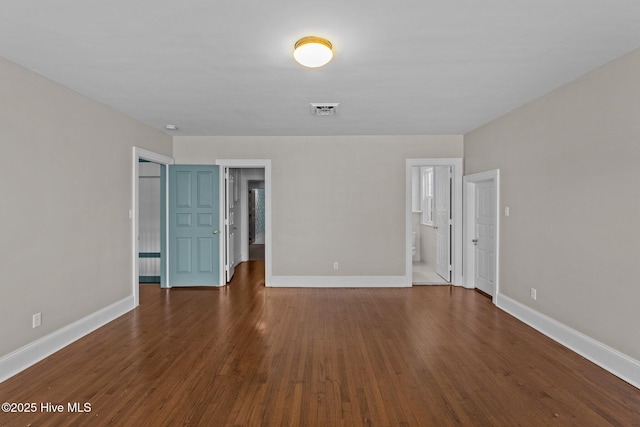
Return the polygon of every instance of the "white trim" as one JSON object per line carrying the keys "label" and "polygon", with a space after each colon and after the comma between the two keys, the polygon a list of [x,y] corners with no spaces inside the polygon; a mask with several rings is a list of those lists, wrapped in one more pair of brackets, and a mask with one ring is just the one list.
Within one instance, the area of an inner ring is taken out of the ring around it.
{"label": "white trim", "polygon": [[88,334],[131,310],[135,308],[133,296],[129,296],[45,336],[22,347],[0,358],[0,382],[4,381]]}
{"label": "white trim", "polygon": [[465,254],[464,277],[465,279],[464,286],[471,289],[475,288],[474,276],[473,272],[475,271],[473,246],[468,238],[470,232],[474,227],[475,193],[474,185],[483,182],[493,182],[495,191],[496,233],[495,239],[496,243],[495,270],[495,289],[492,298],[493,303],[497,304],[497,298],[500,289],[499,285],[500,271],[500,224],[501,212],[500,208],[501,204],[500,195],[500,172],[498,168],[494,170],[486,171],[467,175],[463,177],[463,188],[465,208],[464,211],[464,248]]}
{"label": "white trim", "polygon": [[634,359],[541,313],[502,294],[497,297],[497,306],[501,309],[559,343],[575,352],[637,388],[640,388],[640,361]]}
{"label": "white trim", "polygon": [[[142,159],[167,166],[174,163],[173,158],[156,153],[134,146],[132,151],[133,161],[132,184],[132,207],[131,211],[132,227],[132,293],[134,300],[134,307],[139,304],[139,271],[138,254],[139,216],[139,184],[138,180],[139,172],[139,160]],[[168,286],[170,286],[168,279],[168,242],[165,242],[166,254],[165,253],[167,270],[165,274]],[[165,209],[168,209],[168,197],[165,198],[167,202]],[[168,167],[165,173],[168,180]],[[165,235],[168,239],[168,228]],[[168,195],[168,181],[166,189]]]}
{"label": "white trim", "polygon": [[406,276],[273,276],[271,282],[266,286],[275,287],[288,287],[311,288],[378,288],[401,287],[407,287]]}
{"label": "white trim", "polygon": [[463,158],[427,158],[425,159],[406,159],[406,166],[405,227],[405,286],[412,286],[412,252],[411,248],[412,224],[412,168],[416,166],[450,166],[452,169],[453,180],[451,189],[452,193],[452,198],[451,203],[453,219],[451,244],[452,246],[452,271],[451,284],[460,286],[463,285],[463,211],[462,194]]}
{"label": "white trim", "polygon": [[[265,286],[272,286],[273,275],[272,274],[272,195],[271,172],[271,159],[217,159],[215,164],[221,166],[222,171],[224,167],[233,168],[263,168],[265,173],[264,175],[265,185]],[[224,250],[224,232],[221,241],[221,250]],[[224,259],[222,259],[221,271],[224,270]],[[221,209],[224,209],[224,203],[221,203]],[[221,210],[222,218],[225,216]],[[223,280],[222,284],[226,284]]]}
{"label": "white trim", "polygon": [[174,159],[171,157],[153,152],[148,150],[133,146],[133,149],[138,158],[141,158],[155,163],[168,165],[174,163]]}

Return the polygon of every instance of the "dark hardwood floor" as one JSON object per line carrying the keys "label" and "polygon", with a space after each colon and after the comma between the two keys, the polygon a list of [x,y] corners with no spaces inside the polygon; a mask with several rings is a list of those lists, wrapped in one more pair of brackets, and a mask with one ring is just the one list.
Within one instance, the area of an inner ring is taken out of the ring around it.
{"label": "dark hardwood floor", "polygon": [[[241,263],[231,284],[221,289],[164,289],[151,285],[141,287],[141,306],[0,385],[0,402],[36,402],[39,412],[19,414],[0,413],[0,426],[262,426],[492,426],[640,426],[640,391],[601,369],[492,306],[491,301],[477,292],[444,286],[397,289],[276,289],[263,287],[263,261]],[[64,413],[40,412],[40,403],[64,404]],[[68,413],[67,403],[90,403],[90,412]]]}

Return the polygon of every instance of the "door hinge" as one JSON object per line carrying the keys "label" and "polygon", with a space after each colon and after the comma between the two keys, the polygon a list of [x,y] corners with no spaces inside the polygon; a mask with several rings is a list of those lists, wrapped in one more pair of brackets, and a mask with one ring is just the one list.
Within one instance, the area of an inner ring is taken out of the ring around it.
{"label": "door hinge", "polygon": [[448,270],[451,271],[452,271],[452,267],[451,263],[448,267]]}

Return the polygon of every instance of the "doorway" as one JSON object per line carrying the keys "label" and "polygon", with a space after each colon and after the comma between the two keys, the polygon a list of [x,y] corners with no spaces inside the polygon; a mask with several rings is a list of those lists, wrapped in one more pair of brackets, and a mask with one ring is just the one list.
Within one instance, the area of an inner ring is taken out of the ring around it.
{"label": "doorway", "polygon": [[264,260],[265,249],[265,198],[264,179],[260,180],[248,180],[248,230],[249,260]]}
{"label": "doorway", "polygon": [[[147,162],[159,165],[160,171],[160,204],[158,213],[160,217],[160,238],[159,247],[160,269],[159,271],[161,286],[165,286],[168,275],[167,264],[168,254],[166,240],[167,233],[166,226],[166,214],[167,210],[166,201],[167,175],[166,170],[169,165],[174,163],[172,158],[137,147],[133,147],[132,169],[132,208],[129,212],[129,217],[132,223],[132,247],[131,256],[133,268],[132,269],[132,288],[134,299],[134,306],[139,305],[140,262],[141,249],[140,244],[140,210],[141,198],[140,177],[141,171],[140,165]],[[155,251],[153,257],[157,256]]]}
{"label": "doorway", "polygon": [[221,166],[224,179],[224,188],[225,200],[223,204],[224,231],[223,236],[224,269],[227,283],[232,279],[236,266],[242,262],[255,261],[264,262],[265,285],[269,287],[271,280],[271,161],[262,159],[256,160],[219,160],[215,163]]}
{"label": "doorway", "polygon": [[[499,289],[499,229],[500,223],[499,170],[483,172],[464,176],[465,224],[465,267],[466,287],[475,288],[491,296],[495,305]],[[509,215],[507,207],[504,215]]]}
{"label": "doorway", "polygon": [[225,273],[226,283],[230,282],[234,274],[236,266],[240,263],[255,260],[264,260],[265,236],[265,168],[231,168],[227,167],[223,172],[225,179],[225,244]]}
{"label": "doorway", "polygon": [[140,284],[160,284],[162,273],[161,269],[162,251],[161,241],[163,233],[161,225],[164,218],[161,211],[163,192],[162,178],[164,166],[144,159],[139,159],[139,174],[137,178],[139,182],[139,204],[138,219],[139,223],[138,244],[138,257],[139,273],[138,280]]}
{"label": "doorway", "polygon": [[451,170],[450,166],[424,166],[412,166],[412,284],[417,285],[449,284],[451,280]]}
{"label": "doorway", "polygon": [[462,158],[444,158],[442,159],[407,159],[406,164],[406,274],[407,287],[417,284],[462,284]]}

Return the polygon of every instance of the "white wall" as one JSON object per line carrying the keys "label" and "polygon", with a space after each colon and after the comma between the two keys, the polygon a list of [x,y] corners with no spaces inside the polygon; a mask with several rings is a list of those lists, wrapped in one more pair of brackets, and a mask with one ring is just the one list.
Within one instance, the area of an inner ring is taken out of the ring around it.
{"label": "white wall", "polygon": [[[640,130],[640,50],[637,50],[507,115],[465,135],[465,174],[500,168],[502,206],[510,206],[511,215],[501,219],[500,291],[507,296],[635,359],[640,361],[640,284],[636,271],[640,253]],[[531,287],[537,288],[537,301],[529,297]]]}
{"label": "white wall", "polygon": [[[458,135],[444,136],[341,136],[319,137],[175,137],[174,142],[174,157],[177,163],[198,163],[213,164],[216,159],[272,159],[272,188],[273,274],[280,276],[405,276],[405,167],[407,158],[449,158],[462,156],[462,137]],[[334,261],[340,262],[340,270],[333,270]]]}
{"label": "white wall", "polygon": [[[132,149],[134,145],[167,155],[171,154],[172,138],[10,62],[0,57],[0,141],[2,152],[0,160],[2,207],[0,211],[0,292],[0,357],[127,297],[132,294],[131,223],[128,213],[132,203]],[[42,312],[42,326],[32,330],[32,314]]]}

